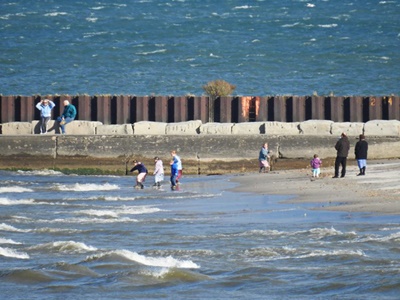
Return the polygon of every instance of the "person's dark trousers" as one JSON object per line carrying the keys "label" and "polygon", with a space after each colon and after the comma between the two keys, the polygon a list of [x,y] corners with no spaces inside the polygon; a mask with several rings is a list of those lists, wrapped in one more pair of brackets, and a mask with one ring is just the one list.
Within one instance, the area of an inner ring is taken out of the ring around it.
{"label": "person's dark trousers", "polygon": [[345,157],[336,157],[335,164],[335,177],[338,177],[339,175],[339,169],[340,165],[342,166],[341,175],[341,177],[345,177],[346,171],[346,166],[347,158]]}

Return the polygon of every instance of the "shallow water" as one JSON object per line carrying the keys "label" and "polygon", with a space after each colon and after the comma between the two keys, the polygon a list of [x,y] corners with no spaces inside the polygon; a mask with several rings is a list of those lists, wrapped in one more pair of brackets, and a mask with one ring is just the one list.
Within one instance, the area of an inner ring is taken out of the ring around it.
{"label": "shallow water", "polygon": [[0,176],[0,285],[2,297],[16,299],[120,299],[131,298],[206,299],[210,298],[281,299],[323,298],[334,297],[342,299],[398,299],[400,288],[400,262],[399,258],[400,228],[398,217],[308,210],[307,205],[280,204],[290,196],[257,195],[228,192],[233,185],[226,176],[193,177],[185,176],[179,191],[171,191],[166,184],[161,190],[151,188],[153,177],[148,177],[144,191],[132,189],[134,177],[104,176],[68,176],[50,171],[24,172],[2,172]]}

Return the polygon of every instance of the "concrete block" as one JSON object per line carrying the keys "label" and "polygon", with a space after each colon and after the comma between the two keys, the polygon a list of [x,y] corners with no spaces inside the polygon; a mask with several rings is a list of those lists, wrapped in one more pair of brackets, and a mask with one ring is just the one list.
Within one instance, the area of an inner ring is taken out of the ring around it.
{"label": "concrete block", "polygon": [[101,125],[97,126],[96,130],[96,134],[99,135],[126,135],[124,134],[132,135],[133,133],[133,128],[132,124],[124,124],[120,125]]}
{"label": "concrete block", "polygon": [[167,123],[161,122],[141,121],[133,124],[134,132],[135,135],[165,135]]}
{"label": "concrete block", "polygon": [[365,123],[364,128],[364,133],[366,136],[400,136],[400,121],[396,120],[373,120]]}
{"label": "concrete block", "polygon": [[2,126],[2,134],[5,135],[30,135],[32,132],[32,126],[31,122],[10,122],[8,123],[3,123]]}
{"label": "concrete block", "polygon": [[199,134],[201,125],[202,125],[202,121],[200,120],[194,120],[192,121],[183,122],[175,123],[168,123],[166,127],[166,134],[169,135],[195,135]]}
{"label": "concrete block", "polygon": [[211,123],[202,124],[200,127],[200,134],[206,134],[223,135],[227,134],[228,135],[232,134],[232,128],[234,124],[232,123],[217,123],[209,122]]}
{"label": "concrete block", "polygon": [[299,123],[300,134],[305,135],[317,135],[322,136],[331,135],[331,127],[334,122],[333,121],[323,120],[308,120]]}
{"label": "concrete block", "polygon": [[339,123],[333,123],[331,129],[331,135],[339,137],[343,132],[345,133],[349,136],[353,136],[357,137],[358,136],[364,132],[364,123],[358,122],[343,122]]}
{"label": "concrete block", "polygon": [[96,127],[102,125],[102,123],[101,122],[97,122],[85,121],[75,120],[65,126],[66,130],[66,134],[71,135],[95,135],[96,133]]}
{"label": "concrete block", "polygon": [[286,136],[291,135],[289,136],[295,135],[299,135],[300,133],[299,127],[299,123],[290,123],[273,121],[271,122],[265,122],[265,133],[268,135],[273,135]]}
{"label": "concrete block", "polygon": [[[48,123],[47,128],[47,133],[50,134],[59,134],[61,131],[59,127],[59,123],[54,120],[50,120]],[[32,123],[32,134],[40,134],[40,121],[38,120],[33,120]]]}
{"label": "concrete block", "polygon": [[246,134],[244,135],[261,134],[265,134],[265,123],[263,122],[246,122],[244,123],[235,123],[232,127],[232,134],[241,135]]}

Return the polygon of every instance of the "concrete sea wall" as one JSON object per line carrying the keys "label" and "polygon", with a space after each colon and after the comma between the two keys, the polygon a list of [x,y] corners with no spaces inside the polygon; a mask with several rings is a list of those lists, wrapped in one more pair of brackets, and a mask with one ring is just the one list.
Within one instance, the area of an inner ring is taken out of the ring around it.
{"label": "concrete sea wall", "polygon": [[19,122],[3,124],[3,133],[0,137],[0,168],[4,169],[13,167],[22,168],[80,168],[84,167],[117,169],[124,173],[128,167],[125,162],[133,158],[139,158],[151,166],[154,156],[160,156],[168,167],[170,150],[176,149],[183,160],[186,173],[196,174],[251,171],[257,170],[257,158],[262,143],[268,142],[273,153],[280,159],[310,159],[316,152],[323,160],[337,156],[334,146],[341,132],[347,132],[352,146],[349,157],[354,159],[354,146],[360,133],[364,133],[369,144],[369,159],[400,158],[400,121],[395,120],[389,121],[379,120],[362,123],[337,123],[330,121],[310,120],[304,122],[294,123],[272,122],[226,123],[208,123],[204,124],[200,121],[193,121],[177,123],[147,122],[119,125],[104,125],[99,122],[75,121],[67,125],[67,135],[52,134],[56,131],[43,135],[32,134],[38,122],[24,123]]}

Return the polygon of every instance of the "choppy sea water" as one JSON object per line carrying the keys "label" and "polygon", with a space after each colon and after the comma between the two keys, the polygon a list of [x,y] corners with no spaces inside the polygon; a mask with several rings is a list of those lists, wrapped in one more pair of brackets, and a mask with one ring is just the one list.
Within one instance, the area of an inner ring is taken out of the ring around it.
{"label": "choppy sea water", "polygon": [[0,93],[4,95],[89,94],[172,95],[203,94],[202,86],[212,80],[221,78],[237,86],[235,95],[310,95],[315,92],[321,95],[379,95],[400,94],[400,50],[400,0],[254,0],[250,1],[232,0],[221,1],[211,0],[140,0],[136,1],[116,0],[111,1],[83,0],[79,1],[61,0],[33,1],[15,0],[0,2]]}
{"label": "choppy sea water", "polygon": [[133,190],[134,176],[78,176],[43,170],[31,172],[14,172],[0,171],[0,291],[4,299],[224,299],[398,299],[400,288],[400,228],[398,217],[308,210],[307,205],[281,204],[289,195],[276,196],[235,193],[229,191],[234,185],[227,176],[185,176],[178,191],[171,191],[166,183],[161,189],[152,189],[152,176],[147,178],[144,190]]}

